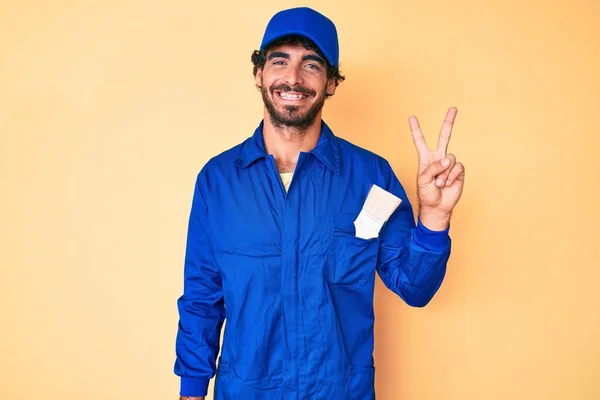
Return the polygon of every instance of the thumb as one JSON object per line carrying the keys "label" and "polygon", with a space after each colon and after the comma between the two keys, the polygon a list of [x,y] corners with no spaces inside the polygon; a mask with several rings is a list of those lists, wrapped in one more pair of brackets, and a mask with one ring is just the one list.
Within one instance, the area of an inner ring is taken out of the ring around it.
{"label": "thumb", "polygon": [[420,179],[422,183],[429,183],[433,181],[439,175],[446,171],[450,167],[451,163],[449,158],[446,157],[430,164],[420,175]]}

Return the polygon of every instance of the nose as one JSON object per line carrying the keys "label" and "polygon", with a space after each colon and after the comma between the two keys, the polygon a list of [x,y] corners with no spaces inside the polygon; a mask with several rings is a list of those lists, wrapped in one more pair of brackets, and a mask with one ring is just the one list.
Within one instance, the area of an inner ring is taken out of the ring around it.
{"label": "nose", "polygon": [[292,87],[298,85],[302,85],[303,81],[302,75],[299,67],[293,66],[289,66],[291,67],[287,69],[284,79],[287,84]]}

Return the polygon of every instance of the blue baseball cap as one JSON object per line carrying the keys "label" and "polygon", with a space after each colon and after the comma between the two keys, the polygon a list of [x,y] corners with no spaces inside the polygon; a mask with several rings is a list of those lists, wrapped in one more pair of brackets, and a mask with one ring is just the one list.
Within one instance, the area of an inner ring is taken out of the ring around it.
{"label": "blue baseball cap", "polygon": [[337,67],[339,63],[339,49],[337,31],[335,25],[329,18],[310,8],[306,7],[299,7],[280,11],[273,16],[267,25],[260,48],[260,50],[264,50],[270,44],[277,39],[290,35],[297,35],[305,37],[313,41],[325,56],[330,65]]}

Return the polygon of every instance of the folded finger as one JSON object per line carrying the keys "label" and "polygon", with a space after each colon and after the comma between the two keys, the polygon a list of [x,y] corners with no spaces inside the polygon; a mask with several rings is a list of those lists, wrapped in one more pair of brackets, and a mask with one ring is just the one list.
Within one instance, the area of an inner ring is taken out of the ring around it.
{"label": "folded finger", "polygon": [[450,171],[448,177],[446,181],[446,186],[449,186],[457,180],[464,180],[465,173],[465,169],[463,164],[459,162],[456,162],[454,166]]}
{"label": "folded finger", "polygon": [[447,169],[439,175],[437,176],[436,181],[436,186],[440,187],[444,186],[449,176],[450,172],[454,166],[456,162],[456,158],[453,154],[449,154],[445,157],[450,160],[450,163]]}

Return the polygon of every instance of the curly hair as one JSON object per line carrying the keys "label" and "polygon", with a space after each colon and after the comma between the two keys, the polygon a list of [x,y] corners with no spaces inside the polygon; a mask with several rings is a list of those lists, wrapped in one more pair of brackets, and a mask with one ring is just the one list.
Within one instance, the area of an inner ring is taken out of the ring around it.
{"label": "curly hair", "polygon": [[[274,41],[264,50],[255,50],[251,56],[251,60],[254,66],[253,71],[253,75],[256,76],[258,70],[263,68],[266,62],[266,54],[268,50],[274,47],[282,45],[302,45],[307,50],[313,50],[326,61],[326,58],[320,49],[316,45],[314,42],[307,38],[297,35],[288,35],[290,36],[285,36]],[[336,87],[345,80],[345,76],[341,75],[341,72],[339,66],[332,66],[327,61],[327,79],[334,78]]]}

